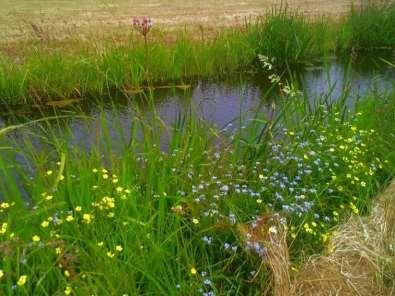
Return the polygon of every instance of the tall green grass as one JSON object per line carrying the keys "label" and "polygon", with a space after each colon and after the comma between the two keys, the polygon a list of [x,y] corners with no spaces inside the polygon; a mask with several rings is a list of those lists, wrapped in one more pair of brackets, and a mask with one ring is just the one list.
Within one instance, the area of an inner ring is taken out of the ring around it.
{"label": "tall green grass", "polygon": [[[333,226],[352,214],[362,214],[368,211],[371,198],[386,181],[394,175],[395,155],[392,148],[395,143],[393,124],[395,105],[395,94],[369,96],[356,105],[355,113],[347,110],[343,100],[332,104],[319,100],[314,107],[301,93],[295,92],[293,97],[278,101],[276,111],[269,116],[258,113],[246,128],[241,128],[230,138],[191,115],[180,116],[172,127],[166,127],[155,113],[149,119],[136,113],[127,132],[119,123],[118,137],[113,138],[109,127],[117,124],[103,112],[97,118],[97,143],[88,149],[70,146],[68,136],[59,137],[57,130],[64,119],[49,118],[44,121],[0,131],[0,194],[3,200],[0,206],[0,275],[0,288],[5,295],[92,295],[213,295],[204,293],[243,295],[256,295],[270,290],[270,270],[265,266],[264,242],[252,243],[240,233],[239,227],[268,214],[277,213],[284,217],[289,228],[288,242],[294,262],[302,261],[305,256],[322,250]],[[292,203],[309,208],[304,202],[314,203],[312,208],[300,215],[284,206],[297,209]],[[18,128],[26,132],[17,137],[6,137]],[[161,149],[163,136],[170,133],[166,150]],[[35,148],[37,138],[41,143],[40,149]]]}
{"label": "tall green grass", "polygon": [[378,4],[371,3],[362,5],[362,7],[352,7],[351,11],[341,27],[339,38],[339,47],[344,50],[351,50],[355,52],[362,51],[369,51],[382,48],[383,49],[394,48],[395,44],[395,4],[391,1]]}

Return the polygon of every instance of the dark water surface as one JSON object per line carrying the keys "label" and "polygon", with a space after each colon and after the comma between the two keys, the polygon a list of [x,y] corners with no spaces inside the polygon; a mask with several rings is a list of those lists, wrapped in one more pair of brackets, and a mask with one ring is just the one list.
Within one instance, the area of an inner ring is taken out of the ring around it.
{"label": "dark water surface", "polygon": [[[104,132],[111,140],[113,150],[117,148],[117,142],[121,146],[130,140],[130,135],[133,119],[137,116],[147,119],[158,116],[165,126],[171,126],[185,114],[192,114],[219,130],[232,129],[236,126],[240,127],[240,119],[244,122],[248,121],[257,112],[269,112],[270,104],[279,94],[275,91],[270,91],[272,86],[266,78],[256,75],[252,77],[239,77],[222,81],[197,81],[186,87],[173,87],[156,89],[144,94],[135,94],[130,100],[122,99],[98,103],[86,102],[77,102],[66,108],[29,109],[13,110],[0,114],[0,128],[12,124],[16,124],[47,116],[54,113],[68,116],[67,118],[47,122],[51,127],[47,132],[51,131],[60,139],[67,139],[69,147],[80,147],[88,150],[95,146],[99,145]],[[329,100],[336,101],[347,91],[347,102],[351,108],[356,100],[367,93],[374,92],[382,93],[392,91],[395,81],[395,68],[377,59],[368,58],[357,62],[345,64],[335,60],[328,62],[324,65],[312,65],[283,76],[285,81],[291,74],[305,93],[311,103],[324,97]],[[38,137],[34,138],[34,134],[38,131],[45,133],[46,128],[40,123],[41,130],[34,124],[29,127],[16,130],[8,135],[20,146],[24,145],[23,140],[27,135],[37,149],[43,148],[43,144]],[[107,129],[103,131],[103,122],[106,122]],[[10,113],[21,114],[17,116],[10,115]],[[165,136],[163,145],[167,146]]]}

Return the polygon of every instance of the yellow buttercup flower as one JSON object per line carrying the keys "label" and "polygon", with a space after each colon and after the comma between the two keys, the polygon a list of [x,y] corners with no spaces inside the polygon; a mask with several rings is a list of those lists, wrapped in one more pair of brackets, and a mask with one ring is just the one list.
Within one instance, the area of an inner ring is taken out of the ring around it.
{"label": "yellow buttercup flower", "polygon": [[69,215],[66,217],[66,221],[69,222],[73,221],[74,219],[75,218],[71,215]]}
{"label": "yellow buttercup flower", "polygon": [[65,290],[65,292],[64,290],[65,295],[70,295],[72,293],[72,289],[71,286],[68,285]]}
{"label": "yellow buttercup flower", "polygon": [[4,222],[1,227],[0,230],[0,234],[2,234],[6,233],[8,227],[8,223],[6,222]]}
{"label": "yellow buttercup flower", "polygon": [[38,235],[34,235],[32,238],[32,241],[35,242],[39,242],[41,240],[39,236]]}
{"label": "yellow buttercup flower", "polygon": [[18,287],[19,286],[21,286],[25,285],[25,284],[27,280],[27,276],[25,275],[21,275],[17,282]]}
{"label": "yellow buttercup flower", "polygon": [[196,275],[197,274],[197,270],[193,267],[190,269],[190,273],[193,275]]}
{"label": "yellow buttercup flower", "polygon": [[45,228],[49,226],[49,222],[46,220],[42,222],[41,225],[44,229]]}
{"label": "yellow buttercup flower", "polygon": [[2,202],[0,205],[0,206],[2,209],[6,209],[10,207],[10,204],[6,202]]}
{"label": "yellow buttercup flower", "polygon": [[90,224],[92,222],[93,216],[90,214],[87,213],[83,214],[83,222],[87,224]]}
{"label": "yellow buttercup flower", "polygon": [[121,245],[117,245],[115,249],[117,250],[115,251],[122,252],[123,251],[123,247]]}

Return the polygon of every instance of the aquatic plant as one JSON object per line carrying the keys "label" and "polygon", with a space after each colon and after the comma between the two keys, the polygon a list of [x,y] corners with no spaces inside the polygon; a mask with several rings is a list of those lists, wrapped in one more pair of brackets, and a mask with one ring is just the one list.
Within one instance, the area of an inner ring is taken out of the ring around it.
{"label": "aquatic plant", "polygon": [[144,16],[146,17],[138,18],[137,17],[133,19],[133,27],[143,36],[145,45],[147,49],[148,43],[147,38],[150,31],[153,25],[153,24],[152,20],[148,17]]}

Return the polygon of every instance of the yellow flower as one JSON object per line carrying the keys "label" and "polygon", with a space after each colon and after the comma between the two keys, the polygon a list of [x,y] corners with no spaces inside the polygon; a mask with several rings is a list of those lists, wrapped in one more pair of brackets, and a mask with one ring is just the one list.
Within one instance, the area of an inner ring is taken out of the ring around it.
{"label": "yellow flower", "polygon": [[39,242],[41,240],[39,236],[38,235],[34,235],[32,238],[32,241],[35,242]]}
{"label": "yellow flower", "polygon": [[262,202],[262,199],[258,199],[255,201],[259,204],[263,203]]}
{"label": "yellow flower", "polygon": [[117,245],[115,249],[117,250],[115,251],[122,252],[123,251],[123,247],[121,245]]}
{"label": "yellow flower", "polygon": [[60,254],[61,253],[61,249],[62,248],[59,247],[55,248],[55,252],[56,254]]}
{"label": "yellow flower", "polygon": [[102,175],[103,179],[108,179],[109,178],[108,174],[104,174]]}
{"label": "yellow flower", "polygon": [[193,220],[192,218],[192,222],[196,225],[199,224],[199,220],[195,218]]}
{"label": "yellow flower", "polygon": [[66,221],[69,222],[73,221],[74,219],[75,218],[71,215],[69,215],[66,217]]}
{"label": "yellow flower", "polygon": [[326,232],[325,234],[321,234],[322,241],[325,242],[328,240],[329,236]]}
{"label": "yellow flower", "polygon": [[53,171],[52,170],[48,170],[46,173],[48,177],[49,176],[53,174]]}
{"label": "yellow flower", "polygon": [[355,206],[356,205],[351,202],[350,203],[350,207],[355,214],[359,214],[359,211],[358,208]]}
{"label": "yellow flower", "polygon": [[99,242],[96,244],[100,247],[101,247],[105,244],[104,243],[103,241]]}
{"label": "yellow flower", "polygon": [[61,181],[65,179],[64,175],[61,175],[59,179]]}
{"label": "yellow flower", "polygon": [[75,209],[75,211],[79,212],[83,209],[82,208],[81,206],[77,206]]}
{"label": "yellow flower", "polygon": [[193,275],[196,275],[197,274],[197,270],[193,267],[190,269],[190,273]]}
{"label": "yellow flower", "polygon": [[1,227],[0,232],[0,234],[4,234],[7,230],[8,226],[8,223],[6,222],[4,222]]}
{"label": "yellow flower", "polygon": [[72,289],[71,286],[68,285],[65,290],[65,292],[64,290],[65,295],[70,295],[72,293]]}
{"label": "yellow flower", "polygon": [[45,198],[45,200],[49,201],[53,199],[53,196],[51,195],[47,195]]}
{"label": "yellow flower", "polygon": [[0,206],[1,206],[2,209],[5,209],[10,207],[9,203],[5,202],[2,202]]}
{"label": "yellow flower", "polygon": [[93,216],[90,214],[87,213],[83,214],[83,222],[87,224],[90,224],[92,222]]}
{"label": "yellow flower", "polygon": [[112,258],[116,255],[115,254],[109,251],[105,254],[109,257]]}
{"label": "yellow flower", "polygon": [[116,188],[116,190],[119,194],[120,193],[123,191],[123,188],[119,186]]}
{"label": "yellow flower", "polygon": [[49,226],[49,222],[46,220],[42,222],[41,225],[44,229],[45,228]]}
{"label": "yellow flower", "polygon": [[27,280],[27,276],[25,275],[21,275],[17,282],[18,287],[19,286],[21,286],[25,285],[25,284]]}
{"label": "yellow flower", "polygon": [[0,269],[0,280],[4,275],[4,271]]}
{"label": "yellow flower", "polygon": [[70,272],[67,270],[65,270],[64,273],[66,277],[70,277]]}

